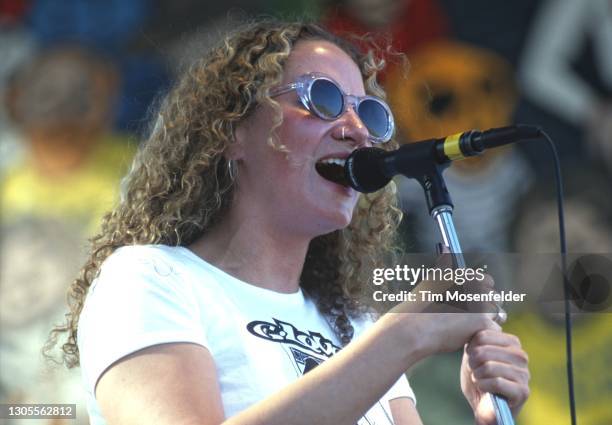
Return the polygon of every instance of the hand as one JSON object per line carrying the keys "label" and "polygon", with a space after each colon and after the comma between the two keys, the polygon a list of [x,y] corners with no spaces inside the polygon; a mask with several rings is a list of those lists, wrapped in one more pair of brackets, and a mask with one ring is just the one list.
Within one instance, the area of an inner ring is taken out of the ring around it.
{"label": "hand", "polygon": [[[497,314],[492,312],[498,310],[490,303],[462,303],[446,302],[440,303],[418,299],[418,301],[406,302],[398,305],[388,312],[401,321],[402,316],[410,316],[407,320],[411,329],[419,335],[419,343],[422,355],[425,356],[437,353],[454,351],[463,347],[477,332],[487,329],[495,331],[501,331],[501,327],[495,321]],[[438,294],[443,294],[448,290],[457,290],[461,288],[468,294],[487,293],[494,289],[494,279],[489,275],[485,275],[483,280],[473,280],[464,282],[460,288],[452,281],[422,281],[412,291],[416,293],[423,291]],[[437,267],[442,268],[452,267],[452,257],[449,253],[448,247],[441,245],[438,250]]]}
{"label": "hand", "polygon": [[529,395],[529,389],[528,382],[530,378],[528,367],[528,357],[526,353],[521,347],[519,339],[515,336],[498,331],[485,330],[477,333],[465,347],[461,368],[461,387],[464,394],[474,412],[477,425],[495,425],[496,421],[491,398],[485,393],[498,394],[506,399],[514,416],[518,414]]}
{"label": "hand", "polygon": [[[498,314],[482,310],[491,310],[490,306],[484,304],[479,307],[475,304],[466,311],[465,306],[456,306],[452,303],[440,303],[421,301],[411,302],[407,301],[396,306],[385,315],[386,320],[393,322],[398,326],[391,325],[400,331],[399,335],[401,339],[404,332],[418,335],[418,347],[422,357],[443,352],[450,352],[463,348],[479,331],[488,330],[495,332],[500,332],[502,328],[495,320]],[[441,283],[425,281],[419,284],[416,290],[425,290],[438,293],[444,292],[440,288]],[[472,293],[476,293],[477,289],[472,289]]]}

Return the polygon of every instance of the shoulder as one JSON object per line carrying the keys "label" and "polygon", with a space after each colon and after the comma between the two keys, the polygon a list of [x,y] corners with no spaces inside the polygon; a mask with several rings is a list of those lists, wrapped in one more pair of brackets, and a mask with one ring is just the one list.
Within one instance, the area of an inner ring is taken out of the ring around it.
{"label": "shoulder", "polygon": [[181,265],[184,260],[183,248],[163,245],[133,245],[120,247],[115,251],[102,263],[97,281],[110,274],[121,273],[127,275],[138,275],[142,277],[156,278],[156,276],[160,278],[169,277],[176,274]]}
{"label": "shoulder", "polygon": [[[218,300],[223,287],[222,278],[214,267],[198,257],[187,248],[180,246],[154,245],[132,245],[119,248],[103,261],[97,276],[89,289],[86,301],[88,309],[99,304],[107,306],[110,302],[115,305],[121,300],[133,306],[133,301],[138,300],[147,305],[157,305],[163,300],[166,304],[181,305],[195,311],[215,303],[211,301]],[[126,306],[130,312],[133,307]]]}
{"label": "shoulder", "polygon": [[134,261],[148,263],[146,262],[158,260],[167,262],[181,258],[181,253],[182,247],[178,247],[163,245],[129,245],[127,246],[123,246],[115,250],[104,262],[102,267],[105,268],[115,264]]}
{"label": "shoulder", "polygon": [[[181,248],[159,245],[134,245],[119,248],[103,261],[97,276],[89,289],[86,301],[87,310],[99,305],[107,306],[111,303],[115,306],[123,300],[127,305],[137,300],[164,300],[176,303],[191,304],[191,292],[189,280],[182,279],[182,263]],[[133,309],[126,305],[128,312]]]}

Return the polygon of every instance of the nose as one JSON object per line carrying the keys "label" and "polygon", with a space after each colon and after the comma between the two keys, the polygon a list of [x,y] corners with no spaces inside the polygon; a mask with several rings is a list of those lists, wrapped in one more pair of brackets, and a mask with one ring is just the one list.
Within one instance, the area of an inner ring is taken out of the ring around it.
{"label": "nose", "polygon": [[334,138],[340,141],[353,143],[357,148],[370,146],[369,139],[369,132],[357,114],[354,108],[351,106],[337,119],[333,134]]}

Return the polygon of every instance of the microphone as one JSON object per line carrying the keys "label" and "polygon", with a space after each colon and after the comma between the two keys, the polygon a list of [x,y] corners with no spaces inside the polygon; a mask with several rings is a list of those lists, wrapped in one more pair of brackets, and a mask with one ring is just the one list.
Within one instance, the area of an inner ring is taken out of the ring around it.
{"label": "microphone", "polygon": [[447,164],[452,161],[464,159],[471,156],[479,155],[486,149],[494,148],[524,140],[539,138],[542,134],[540,127],[525,125],[511,126],[491,129],[483,132],[472,130],[438,139],[433,139],[407,144],[394,151],[388,151],[378,148],[363,148],[355,150],[346,160],[344,169],[346,178],[352,188],[360,192],[367,193],[376,191],[388,184],[392,177],[400,173],[407,177],[418,178],[424,175],[431,170],[433,166]]}

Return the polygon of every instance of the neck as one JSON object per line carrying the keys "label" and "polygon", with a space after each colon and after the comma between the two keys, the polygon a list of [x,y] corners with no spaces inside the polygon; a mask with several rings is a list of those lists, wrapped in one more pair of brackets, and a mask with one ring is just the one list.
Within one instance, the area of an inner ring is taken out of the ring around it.
{"label": "neck", "polygon": [[297,237],[290,232],[271,225],[256,213],[240,215],[236,213],[236,208],[232,208],[225,219],[192,244],[189,248],[205,260],[231,275],[245,282],[264,288],[283,293],[293,293],[299,290],[299,281],[310,239],[306,237]]}

